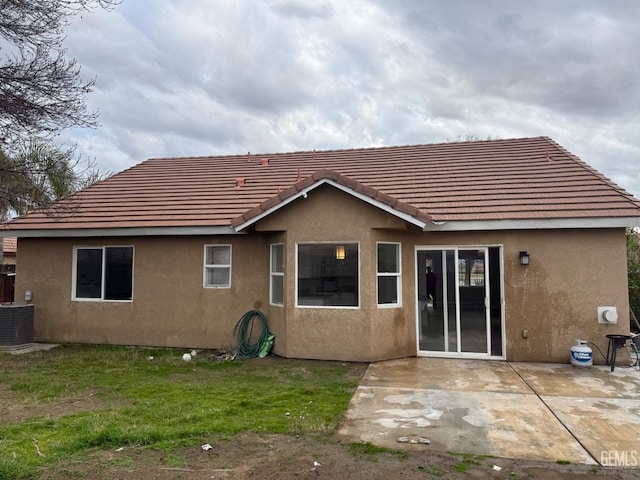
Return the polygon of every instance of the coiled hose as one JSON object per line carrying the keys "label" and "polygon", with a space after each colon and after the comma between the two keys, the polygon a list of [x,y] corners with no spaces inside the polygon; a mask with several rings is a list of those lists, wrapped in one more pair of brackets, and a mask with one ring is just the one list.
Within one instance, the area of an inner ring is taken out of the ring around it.
{"label": "coiled hose", "polygon": [[[272,348],[275,335],[269,329],[265,315],[260,310],[250,310],[241,317],[234,329],[234,333],[237,337],[237,356],[243,359],[259,357],[263,358],[268,355]],[[251,344],[251,340],[256,317],[262,322],[262,331],[256,342]]]}

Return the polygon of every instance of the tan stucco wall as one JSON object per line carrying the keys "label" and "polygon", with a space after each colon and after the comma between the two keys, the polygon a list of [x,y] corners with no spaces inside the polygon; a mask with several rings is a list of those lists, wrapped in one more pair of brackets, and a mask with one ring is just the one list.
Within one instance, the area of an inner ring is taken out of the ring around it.
{"label": "tan stucco wall", "polygon": [[[34,335],[35,341],[58,342],[78,342],[209,348],[223,348],[236,343],[233,334],[234,325],[244,313],[253,308],[264,308],[268,297],[268,287],[263,272],[268,271],[268,246],[262,237],[235,236],[214,238],[202,237],[156,237],[85,239],[20,239],[21,260],[17,274],[16,299],[23,299],[25,290],[32,290],[35,307]],[[73,247],[90,245],[134,245],[134,286],[132,302],[71,301]],[[232,280],[230,289],[203,288],[203,268],[204,244],[232,244]]]}
{"label": "tan stucco wall", "polygon": [[[501,249],[506,346],[506,358],[512,361],[568,362],[570,349],[578,338],[593,342],[606,352],[606,333],[627,333],[629,322],[624,229],[606,229],[462,232],[422,232],[387,214],[347,195],[327,188],[310,194],[308,198],[278,212],[259,224],[259,230],[288,230],[287,257],[287,348],[276,349],[282,355],[297,357],[373,360],[417,354],[416,337],[415,253],[417,247],[442,246],[495,246]],[[295,242],[317,241],[338,242],[360,240],[361,280],[361,306],[360,310],[334,309],[295,309]],[[376,241],[402,242],[402,308],[379,308],[376,304]],[[620,317],[616,325],[597,324],[597,306],[615,306]],[[523,250],[530,252],[530,266],[519,265],[519,252]],[[596,350],[594,360],[601,363],[602,359]],[[523,338],[523,330],[528,330],[528,338]]]}
{"label": "tan stucco wall", "polygon": [[[510,234],[505,243],[505,266],[507,277],[505,296],[507,303],[507,359],[514,361],[539,361],[568,362],[570,349],[577,339],[586,339],[595,343],[605,354],[607,345],[605,335],[609,333],[629,333],[629,309],[627,283],[626,247],[624,229],[608,229],[604,230],[574,230],[522,232]],[[597,306],[616,306],[619,317],[616,325],[597,324]],[[518,253],[519,249],[528,251],[531,256],[531,265],[525,267],[518,265]],[[603,363],[599,353],[594,350],[594,362]],[[522,338],[522,329],[529,329],[529,339]]]}
{"label": "tan stucco wall", "polygon": [[[506,358],[511,361],[568,362],[570,348],[578,338],[590,340],[606,351],[605,333],[628,333],[628,304],[624,229],[461,232],[423,232],[382,211],[331,187],[320,188],[260,221],[252,234],[223,237],[157,237],[88,239],[21,239],[15,299],[24,299],[24,290],[32,290],[36,307],[35,340],[215,348],[234,346],[233,328],[242,314],[255,307],[264,311],[276,336],[274,348],[277,354],[290,357],[368,361],[416,355],[416,248],[434,246],[496,246],[502,248],[506,337]],[[295,308],[295,278],[296,244],[300,242],[360,242],[360,308]],[[135,245],[134,301],[128,303],[71,301],[72,254],[74,245]],[[379,308],[376,303],[376,245],[377,241],[402,242],[402,307]],[[233,244],[232,289],[204,289],[202,285],[204,245],[210,243]],[[285,307],[269,305],[269,244],[285,243]],[[598,325],[596,315],[598,305],[618,307],[618,325]],[[519,266],[518,251],[527,250],[531,256],[530,266]],[[530,333],[526,340],[521,334],[524,328]],[[601,360],[595,351],[594,360]]]}
{"label": "tan stucco wall", "polygon": [[[501,246],[503,250],[504,290],[506,338],[506,358],[511,361],[550,362],[568,362],[570,349],[578,338],[595,342],[605,353],[607,344],[605,334],[629,332],[625,229],[560,230],[454,233],[420,233],[403,237],[405,250],[412,250],[417,246],[442,245],[463,246]],[[598,325],[597,320],[597,306],[616,306],[619,318],[617,325]],[[519,251],[528,251],[532,263],[528,266],[519,265]],[[530,332],[526,340],[522,334],[524,328]],[[596,350],[593,361],[602,361]],[[413,278],[415,270],[406,271]]]}
{"label": "tan stucco wall", "polygon": [[[287,268],[285,273],[286,293],[284,313],[286,317],[286,342],[276,339],[274,352],[289,357],[370,361],[381,358],[392,358],[415,354],[415,350],[407,343],[406,330],[410,330],[402,309],[387,310],[378,317],[375,290],[375,247],[376,237],[372,228],[405,228],[405,223],[347,194],[326,187],[310,192],[307,198],[295,202],[262,221],[255,228],[260,231],[287,231],[285,250]],[[295,271],[296,243],[321,242],[341,243],[360,242],[360,308],[329,308],[295,307]],[[384,319],[400,314],[403,322],[395,321],[395,326]]]}

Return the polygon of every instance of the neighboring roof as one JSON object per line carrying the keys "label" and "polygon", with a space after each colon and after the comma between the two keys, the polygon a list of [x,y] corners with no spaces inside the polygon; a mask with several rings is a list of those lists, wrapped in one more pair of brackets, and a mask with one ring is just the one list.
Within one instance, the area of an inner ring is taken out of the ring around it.
{"label": "neighboring roof", "polygon": [[15,256],[17,251],[17,237],[6,237],[1,239],[3,244],[2,246],[3,256]]}
{"label": "neighboring roof", "polygon": [[[241,229],[322,184],[331,185],[399,216],[403,214],[428,229],[450,224],[487,228],[506,222],[515,228],[531,228],[534,222],[550,222],[557,226],[577,226],[594,219],[639,219],[640,202],[628,193],[547,137],[342,150],[179,158],[150,159],[80,192],[47,211],[37,211],[10,222],[6,227],[21,235],[36,231],[65,234],[65,230],[99,231],[128,229],[139,234],[190,232],[234,232],[233,227]],[[618,220],[616,226],[630,222]]]}

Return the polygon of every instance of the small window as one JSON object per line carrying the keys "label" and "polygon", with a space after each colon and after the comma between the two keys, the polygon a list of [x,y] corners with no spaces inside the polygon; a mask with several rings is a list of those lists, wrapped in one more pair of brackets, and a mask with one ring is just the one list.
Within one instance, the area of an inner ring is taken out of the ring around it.
{"label": "small window", "polygon": [[231,284],[231,245],[205,245],[204,273],[204,287],[209,288],[229,288]]}
{"label": "small window", "polygon": [[297,248],[297,306],[332,307],[359,307],[359,247],[357,243],[348,244],[299,244]]}
{"label": "small window", "polygon": [[270,303],[274,305],[284,305],[284,244],[271,244],[270,277]]}
{"label": "small window", "polygon": [[79,247],[74,249],[74,261],[75,265],[73,299],[92,300],[130,301],[132,297],[133,279],[133,247]]}
{"label": "small window", "polygon": [[401,305],[401,265],[400,244],[396,243],[378,243],[377,248],[377,291],[378,305],[391,306],[397,306]]}

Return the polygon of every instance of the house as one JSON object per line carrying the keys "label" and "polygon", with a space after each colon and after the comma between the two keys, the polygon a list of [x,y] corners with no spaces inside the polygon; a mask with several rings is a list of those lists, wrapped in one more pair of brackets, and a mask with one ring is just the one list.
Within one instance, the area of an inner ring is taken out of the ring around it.
{"label": "house", "polygon": [[36,211],[9,222],[0,233],[19,237],[20,258],[16,289],[18,300],[30,293],[35,306],[34,337],[36,341],[212,348],[234,345],[233,329],[239,318],[253,308],[264,312],[275,337],[274,353],[288,357],[369,361],[419,355],[541,362],[567,362],[576,339],[586,339],[606,350],[605,334],[628,332],[629,310],[626,271],[625,227],[640,224],[640,201],[547,137],[344,150],[150,159],[74,195],[46,211]]}
{"label": "house", "polygon": [[16,265],[17,239],[14,237],[3,237],[0,246],[0,303],[12,303],[14,299],[15,269]]}

